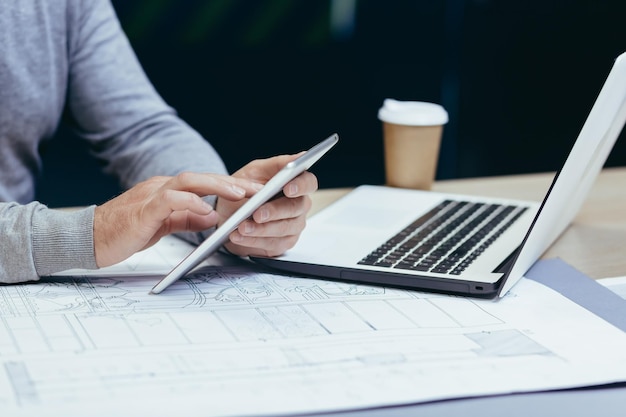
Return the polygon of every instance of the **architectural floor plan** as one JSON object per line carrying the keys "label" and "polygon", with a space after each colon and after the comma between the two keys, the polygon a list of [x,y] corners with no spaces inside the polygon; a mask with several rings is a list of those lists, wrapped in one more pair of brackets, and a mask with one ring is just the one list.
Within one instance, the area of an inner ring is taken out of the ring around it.
{"label": "architectural floor plan", "polygon": [[231,267],[207,267],[187,279],[181,280],[160,295],[148,295],[156,277],[54,277],[38,283],[0,287],[0,409],[3,415],[63,416],[162,415],[210,416],[283,414],[349,409],[481,395],[577,386],[623,380],[626,373],[626,335],[547,287],[524,279],[502,301],[487,301],[279,275],[243,266]]}

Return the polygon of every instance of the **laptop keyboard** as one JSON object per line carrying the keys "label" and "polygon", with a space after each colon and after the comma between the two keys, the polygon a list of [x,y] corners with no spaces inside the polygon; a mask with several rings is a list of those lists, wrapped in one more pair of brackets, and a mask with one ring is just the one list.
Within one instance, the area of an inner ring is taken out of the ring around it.
{"label": "laptop keyboard", "polygon": [[508,205],[491,204],[446,200],[418,219],[362,259],[358,264],[459,275],[505,231],[528,208]]}

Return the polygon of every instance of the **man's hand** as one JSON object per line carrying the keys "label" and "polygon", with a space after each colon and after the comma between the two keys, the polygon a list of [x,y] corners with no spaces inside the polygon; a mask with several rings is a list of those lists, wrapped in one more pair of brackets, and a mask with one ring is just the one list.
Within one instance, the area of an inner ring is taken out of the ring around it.
{"label": "man's hand", "polygon": [[216,195],[224,202],[236,202],[253,195],[263,186],[259,183],[248,180],[241,176],[237,177],[214,174],[183,173],[173,177],[155,177],[138,184],[124,193],[96,208],[94,220],[94,246],[96,262],[100,268],[120,262],[133,254],[154,244],[162,237],[173,232],[186,231],[199,231],[215,226],[219,219],[213,207],[200,198],[207,195]]}
{"label": "man's hand", "polygon": [[[252,218],[245,221],[231,234],[225,246],[231,253],[241,256],[257,255],[266,256],[277,256],[294,246],[306,224],[306,216],[312,205],[309,195],[318,189],[317,177],[309,172],[304,172],[286,185],[283,189],[284,196],[272,200],[266,203],[254,212]],[[232,177],[246,179],[255,183],[265,184],[281,169],[289,162],[296,159],[298,155],[284,155],[253,161],[234,173]],[[226,199],[219,197],[216,206],[216,210],[219,216],[218,227],[238,208],[245,203],[245,199],[241,200]]]}

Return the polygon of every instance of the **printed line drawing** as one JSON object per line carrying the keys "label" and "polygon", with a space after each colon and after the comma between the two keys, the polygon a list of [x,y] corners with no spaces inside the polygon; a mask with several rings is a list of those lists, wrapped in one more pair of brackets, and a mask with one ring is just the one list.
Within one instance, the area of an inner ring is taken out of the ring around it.
{"label": "printed line drawing", "polygon": [[[596,364],[585,364],[585,343],[565,343],[544,325],[547,315],[539,311],[520,327],[512,318],[523,317],[530,311],[564,302],[541,284],[524,282],[515,289],[529,287],[533,297],[545,297],[525,305],[530,297],[511,297],[504,303],[288,276],[255,270],[246,266],[218,267],[213,266],[179,281],[159,296],[148,294],[155,277],[55,277],[36,283],[0,287],[0,410],[36,410],[50,406],[64,416],[73,416],[66,404],[90,405],[104,398],[115,398],[118,403],[130,404],[134,399],[150,397],[152,406],[176,406],[212,415],[296,413],[407,402],[564,385],[593,374]],[[566,316],[574,318],[583,340],[588,311],[570,306]],[[621,333],[607,346],[615,350],[612,357],[626,360],[626,338]],[[482,382],[480,386],[469,382],[473,377]],[[211,409],[204,407],[209,394]],[[573,351],[558,351],[568,345]],[[245,391],[246,401],[238,400]]]}

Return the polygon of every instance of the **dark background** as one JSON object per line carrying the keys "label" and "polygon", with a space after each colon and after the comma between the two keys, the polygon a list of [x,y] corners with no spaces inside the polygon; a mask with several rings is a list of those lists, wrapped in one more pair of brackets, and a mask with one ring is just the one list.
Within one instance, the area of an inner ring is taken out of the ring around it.
{"label": "dark background", "polygon": [[[217,148],[231,171],[255,158],[300,151],[336,131],[341,136],[339,145],[314,167],[322,188],[383,183],[382,130],[376,113],[385,98],[439,102],[449,111],[450,123],[445,127],[437,179],[553,171],[561,166],[617,55],[626,50],[626,0],[532,0],[525,1],[481,0],[113,0],[118,16],[149,78],[170,105]],[[99,167],[83,144],[62,128],[59,138],[44,156],[45,169],[38,199],[52,206],[100,203],[118,192],[116,180],[99,175]],[[606,165],[626,166],[626,145],[623,132]],[[343,24],[331,23],[334,9],[343,5],[355,7]]]}

